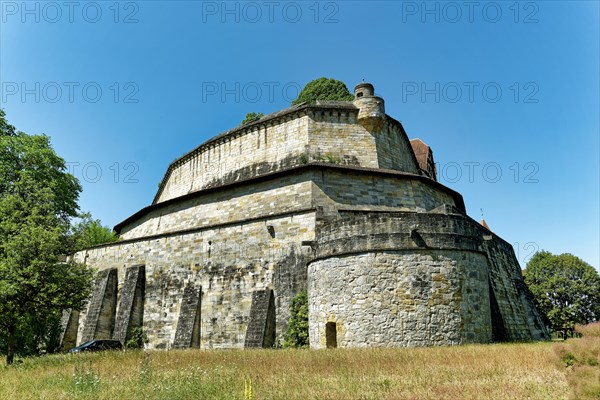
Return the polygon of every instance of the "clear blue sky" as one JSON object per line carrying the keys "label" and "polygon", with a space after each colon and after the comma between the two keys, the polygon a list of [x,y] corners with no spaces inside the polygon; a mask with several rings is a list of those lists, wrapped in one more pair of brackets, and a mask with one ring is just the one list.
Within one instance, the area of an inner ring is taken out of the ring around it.
{"label": "clear blue sky", "polygon": [[323,76],[343,80],[350,90],[363,79],[375,84],[376,92],[386,100],[386,113],[401,121],[411,138],[419,137],[432,146],[442,182],[463,194],[469,215],[480,220],[482,208],[490,228],[515,246],[522,268],[535,249],[572,253],[599,268],[599,2],[460,2],[363,1],[297,2],[220,2],[193,1],[71,2],[2,1],[0,52],[1,105],[13,125],[30,134],[45,133],[51,137],[54,148],[69,164],[84,186],[79,205],[111,227],[150,203],[169,163],[207,139],[239,124],[248,111],[268,113],[287,107],[300,88],[310,80]]}

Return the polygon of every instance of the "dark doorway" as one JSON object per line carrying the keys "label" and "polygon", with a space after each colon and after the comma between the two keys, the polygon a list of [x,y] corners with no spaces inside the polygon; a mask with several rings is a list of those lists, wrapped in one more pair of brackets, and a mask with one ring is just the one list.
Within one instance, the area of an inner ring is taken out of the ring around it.
{"label": "dark doorway", "polygon": [[337,348],[337,326],[335,322],[327,322],[326,325],[326,347],[329,348]]}

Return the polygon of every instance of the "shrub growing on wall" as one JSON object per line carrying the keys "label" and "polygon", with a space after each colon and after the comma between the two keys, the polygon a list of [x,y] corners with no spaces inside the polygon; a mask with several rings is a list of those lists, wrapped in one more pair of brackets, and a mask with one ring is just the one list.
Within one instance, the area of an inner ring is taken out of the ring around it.
{"label": "shrub growing on wall", "polygon": [[344,82],[337,80],[324,77],[317,79],[310,82],[305,86],[298,96],[291,104],[294,105],[304,102],[311,104],[315,104],[317,100],[344,101],[350,101],[354,100],[354,96],[349,91]]}
{"label": "shrub growing on wall", "polygon": [[247,124],[258,120],[262,118],[265,115],[261,112],[258,113],[252,112],[248,113],[247,113],[243,121],[242,120],[242,125],[246,125]]}
{"label": "shrub growing on wall", "polygon": [[305,290],[296,295],[293,299],[290,306],[290,311],[291,315],[287,330],[284,335],[284,347],[306,348],[309,344],[308,319],[308,300],[307,291]]}
{"label": "shrub growing on wall", "polygon": [[144,332],[142,327],[137,327],[132,330],[131,337],[126,343],[125,346],[128,349],[139,349],[143,348],[145,344],[149,341],[147,336]]}

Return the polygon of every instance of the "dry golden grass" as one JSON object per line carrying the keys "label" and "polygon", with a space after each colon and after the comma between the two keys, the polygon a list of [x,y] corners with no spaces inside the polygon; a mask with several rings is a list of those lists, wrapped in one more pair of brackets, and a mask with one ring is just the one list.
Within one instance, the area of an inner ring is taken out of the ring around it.
{"label": "dry golden grass", "polygon": [[571,389],[571,399],[600,399],[600,322],[584,325],[576,325],[576,331],[584,336],[579,339],[570,339],[563,343],[554,345],[554,350],[560,360],[561,366],[566,369],[567,380]]}
{"label": "dry golden grass", "polygon": [[564,368],[550,342],[525,344],[506,344],[407,349],[295,350],[145,351],[50,356],[28,360],[13,367],[0,369],[0,399],[170,399],[244,399],[245,384],[251,383],[253,399],[561,399],[570,396]]}

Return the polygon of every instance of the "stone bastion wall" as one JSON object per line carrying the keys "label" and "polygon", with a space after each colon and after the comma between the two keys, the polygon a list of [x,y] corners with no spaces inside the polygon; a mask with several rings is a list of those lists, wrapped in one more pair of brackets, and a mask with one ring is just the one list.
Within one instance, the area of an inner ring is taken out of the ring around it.
{"label": "stone bastion wall", "polygon": [[[78,315],[77,343],[96,338],[113,338],[124,340],[136,326],[142,326],[149,337],[149,348],[197,347],[206,348],[244,348],[252,318],[253,299],[258,292],[268,291],[274,295],[272,319],[275,337],[281,338],[289,319],[289,300],[305,286],[307,257],[312,256],[311,249],[302,243],[314,241],[315,212],[308,210],[278,216],[259,218],[169,234],[163,234],[124,241],[85,250],[75,254],[75,260],[96,267],[100,273],[87,308]],[[140,303],[141,317],[135,318],[135,302]],[[134,272],[141,282],[129,282]]]}
{"label": "stone bastion wall", "polygon": [[524,281],[511,246],[467,216],[462,195],[423,175],[402,124],[385,114],[384,100],[375,95],[372,84],[357,84],[354,102],[322,102],[294,106],[218,135],[171,163],[152,203],[114,227],[123,240],[79,252],[72,257],[99,270],[89,303],[84,311],[64,313],[62,343],[70,345],[92,339],[112,338],[127,342],[135,328],[142,327],[149,338],[149,348],[221,348],[268,347],[281,340],[289,320],[289,303],[299,291],[308,288],[310,347],[421,346],[549,338]]}
{"label": "stone bastion wall", "polygon": [[309,299],[310,344],[312,348],[379,346],[425,346],[513,340],[545,339],[549,337],[524,283],[510,245],[461,213],[353,213],[346,219],[325,223],[317,227],[318,248],[315,259],[309,262],[307,280]]}
{"label": "stone bastion wall", "polygon": [[173,162],[168,169],[153,203],[162,202],[200,190],[238,181],[310,162],[322,161],[346,165],[397,170],[416,174],[419,170],[417,162],[403,127],[398,121],[386,116],[382,117],[382,123],[375,129],[368,129],[357,121],[359,109],[350,102],[338,102],[328,105],[311,105],[297,106],[271,114],[258,121],[233,129],[210,140]]}
{"label": "stone bastion wall", "polygon": [[295,294],[306,287],[306,263],[313,257],[317,239],[317,224],[325,219],[338,218],[360,211],[425,211],[446,204],[456,204],[452,192],[447,193],[433,186],[438,185],[423,177],[379,171],[377,177],[371,170],[322,164],[308,164],[271,175],[213,189],[207,189],[183,198],[154,205],[120,226],[123,241],[89,249],[75,254],[75,260],[99,269],[100,273],[89,306],[74,319],[70,342],[79,343],[87,339],[114,337],[125,341],[134,327],[143,326],[150,339],[150,347],[164,348],[193,346],[205,348],[224,347],[244,347],[252,323],[255,294],[270,290],[274,297],[272,310],[275,335],[280,340],[289,319],[289,304]]}

